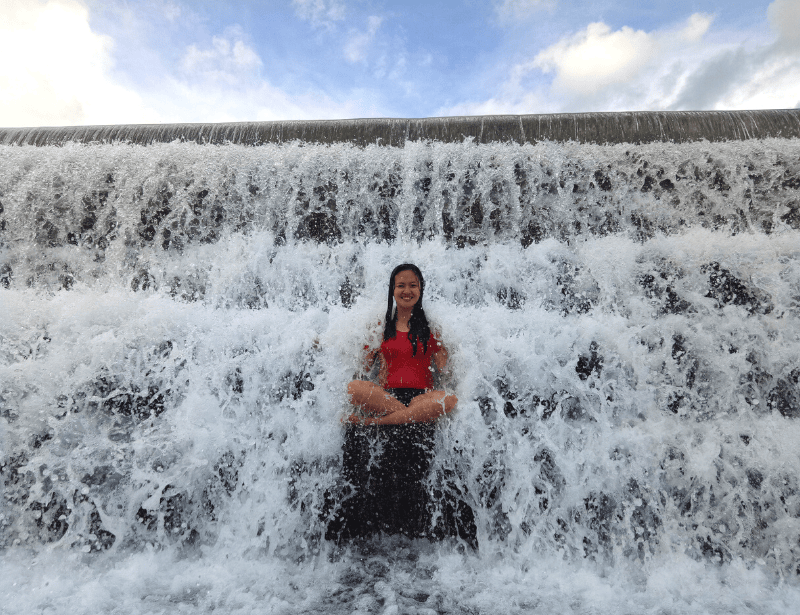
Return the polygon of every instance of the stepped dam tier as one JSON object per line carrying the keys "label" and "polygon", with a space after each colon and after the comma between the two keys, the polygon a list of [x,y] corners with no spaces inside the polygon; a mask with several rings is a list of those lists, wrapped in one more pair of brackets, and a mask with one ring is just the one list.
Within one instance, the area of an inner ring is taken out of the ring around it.
{"label": "stepped dam tier", "polygon": [[610,144],[621,143],[720,141],[759,139],[774,137],[787,139],[800,137],[800,110],[786,110],[675,112],[580,113],[404,119],[389,118],[344,120],[250,122],[206,124],[123,125],[0,129],[0,144],[31,145],[55,145],[67,143],[131,142],[141,144],[178,141],[192,141],[204,144],[227,144],[262,145],[266,143],[286,143],[297,141],[328,144],[345,142],[357,145],[375,144],[402,147],[408,141],[462,142],[468,140],[478,143],[513,142],[521,144],[548,141]]}
{"label": "stepped dam tier", "polygon": [[[800,588],[800,110],[597,114],[231,124],[0,129],[0,587],[4,612],[437,613],[795,613]],[[455,412],[436,423],[428,489],[432,522],[440,523],[456,499],[473,511],[476,541],[380,535],[346,544],[324,538],[348,491],[342,475],[343,418],[350,412],[345,385],[361,370],[363,348],[378,339],[389,272],[402,261],[418,264],[425,276],[425,310],[449,351],[452,370],[437,382],[460,399]]]}

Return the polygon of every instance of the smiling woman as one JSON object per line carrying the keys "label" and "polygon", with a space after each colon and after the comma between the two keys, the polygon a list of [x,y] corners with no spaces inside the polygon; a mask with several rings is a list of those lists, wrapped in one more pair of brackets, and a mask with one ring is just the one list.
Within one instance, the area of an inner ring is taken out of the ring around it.
{"label": "smiling woman", "polygon": [[347,418],[343,459],[343,474],[349,490],[326,532],[327,539],[341,540],[382,532],[417,537],[441,538],[448,535],[460,537],[473,547],[477,546],[474,516],[471,509],[462,501],[441,501],[442,513],[434,524],[431,512],[429,470],[434,450],[435,420],[455,409],[458,399],[442,390],[434,390],[433,370],[444,371],[448,354],[442,342],[432,333],[422,305],[425,278],[415,265],[406,263],[395,268],[390,275],[387,312],[382,343],[379,348],[368,349],[365,366],[368,371],[376,361],[380,362],[378,384],[365,380],[354,380],[348,386],[349,398],[358,411]]}
{"label": "smiling woman", "polygon": [[[448,356],[445,347],[431,332],[422,304],[424,280],[420,271],[414,264],[403,264],[395,268],[390,277],[388,306],[383,341],[380,348],[370,350],[367,356],[367,364],[370,368],[376,359],[380,359],[379,386],[367,380],[357,380],[350,383],[348,390],[352,403],[363,411],[363,415],[354,414],[349,417],[348,422],[369,425],[393,425],[432,421],[453,410],[457,402],[456,396],[433,390],[432,369],[444,370]],[[397,307],[392,315],[393,300]]]}

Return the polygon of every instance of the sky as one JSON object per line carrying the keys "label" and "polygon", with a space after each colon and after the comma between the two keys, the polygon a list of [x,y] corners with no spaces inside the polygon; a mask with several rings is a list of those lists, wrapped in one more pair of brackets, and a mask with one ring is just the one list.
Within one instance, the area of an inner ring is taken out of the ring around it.
{"label": "sky", "polygon": [[371,117],[416,117],[606,111],[800,108],[800,0],[649,0],[449,0],[0,0],[0,127],[328,119]]}

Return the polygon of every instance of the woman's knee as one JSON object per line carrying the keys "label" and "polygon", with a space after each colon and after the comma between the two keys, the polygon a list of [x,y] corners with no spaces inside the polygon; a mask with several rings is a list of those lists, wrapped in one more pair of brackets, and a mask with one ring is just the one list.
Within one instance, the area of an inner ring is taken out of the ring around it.
{"label": "woman's knee", "polygon": [[359,380],[354,380],[349,383],[347,387],[347,391],[352,403],[361,404],[374,397],[377,388],[381,392],[383,391],[373,383],[369,381]]}
{"label": "woman's knee", "polygon": [[449,395],[442,391],[436,391],[428,394],[427,399],[428,399],[441,406],[445,413],[451,412],[455,407],[458,401],[457,397],[454,395]]}
{"label": "woman's knee", "polygon": [[348,384],[347,388],[349,395],[367,390],[371,388],[373,384],[369,381],[363,380],[353,380]]}

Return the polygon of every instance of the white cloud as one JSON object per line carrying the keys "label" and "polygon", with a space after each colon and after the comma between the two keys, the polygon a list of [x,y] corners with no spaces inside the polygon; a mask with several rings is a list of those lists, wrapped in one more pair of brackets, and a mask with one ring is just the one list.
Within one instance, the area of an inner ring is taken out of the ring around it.
{"label": "white cloud", "polygon": [[[293,119],[326,119],[380,115],[377,93],[351,89],[340,93],[319,91],[307,85],[289,82],[279,87],[262,77],[263,61],[239,27],[231,27],[213,37],[209,44],[190,43],[174,64],[165,63],[168,54],[146,48],[146,37],[138,34],[130,40],[141,45],[136,54],[146,50],[154,60],[150,67],[148,84],[137,93],[122,85],[112,72],[114,44],[113,38],[92,31],[88,6],[76,0],[0,0],[0,57],[19,59],[14,62],[0,62],[0,127],[181,122],[263,121]],[[129,33],[145,29],[136,13],[130,13]]]}
{"label": "white cloud", "polygon": [[436,111],[436,116],[463,116],[486,115],[506,115],[511,114],[520,115],[536,113],[555,113],[563,110],[558,107],[556,101],[543,92],[527,92],[517,96],[510,97],[502,96],[494,97],[478,103],[470,102],[459,103]]}
{"label": "white cloud", "polygon": [[320,27],[328,29],[334,29],[336,22],[344,20],[347,12],[346,7],[344,3],[336,0],[292,0],[296,13],[300,18],[310,22],[315,27]]}
{"label": "white cloud", "polygon": [[776,0],[767,8],[767,16],[777,37],[774,42],[754,46],[725,44],[704,49],[704,57],[685,72],[681,90],[671,108],[688,109],[745,109],[800,108],[800,26],[800,0]]}
{"label": "white cloud", "polygon": [[[166,122],[202,122],[269,121],[292,119],[330,119],[376,114],[377,110],[360,102],[363,98],[344,95],[340,97],[312,89],[305,85],[289,82],[280,88],[261,75],[264,63],[255,48],[246,41],[246,36],[239,26],[228,27],[222,34],[213,37],[210,45],[189,44],[180,62],[179,69],[164,75],[158,91],[151,93],[151,98]],[[373,101],[374,94],[365,98]]]}
{"label": "white cloud", "polygon": [[196,44],[189,45],[182,61],[182,67],[186,72],[198,76],[202,76],[230,83],[234,83],[257,71],[263,64],[257,52],[244,41],[240,28],[231,28],[222,36],[214,36],[210,47],[201,50]]}
{"label": "white cloud", "polygon": [[768,17],[773,29],[779,34],[779,43],[795,49],[800,48],[800,0],[776,0],[768,6]]}
{"label": "white cloud", "polygon": [[759,69],[744,82],[728,91],[715,106],[720,109],[757,109],[800,108],[800,62],[795,58],[779,58],[768,63]]}
{"label": "white cloud", "polygon": [[156,122],[156,114],[145,107],[138,95],[115,82],[110,75],[113,40],[90,30],[88,11],[83,4],[74,0],[4,0],[0,5],[0,55],[4,60],[0,65],[0,126],[22,126],[97,124],[120,122]]}
{"label": "white cloud", "polygon": [[496,88],[497,93],[489,99],[461,103],[439,110],[443,114],[490,114],[684,109],[737,109],[788,108],[800,106],[800,55],[795,38],[800,31],[798,7],[800,0],[775,0],[768,10],[777,38],[772,42],[746,32],[711,32],[713,16],[696,13],[676,27],[647,32],[626,27],[614,30],[604,23],[590,24],[578,33],[566,37],[527,60],[507,67],[505,80]]}
{"label": "white cloud", "polygon": [[179,18],[183,13],[182,7],[180,5],[173,2],[168,1],[161,4],[161,9],[164,16],[169,22],[173,22]]}
{"label": "white cloud", "polygon": [[[688,43],[694,43],[699,42],[709,29],[714,19],[711,15],[699,13],[694,13],[687,21],[686,25],[677,31],[676,36],[676,40]],[[666,36],[670,37],[669,31]]]}
{"label": "white cloud", "polygon": [[366,61],[368,50],[382,22],[382,18],[377,16],[369,16],[366,31],[360,31],[352,30],[349,37],[344,46],[344,56],[350,63],[362,62]]}
{"label": "white cloud", "polygon": [[528,64],[515,67],[516,73],[523,73],[538,67],[545,73],[555,72],[554,91],[589,95],[615,84],[625,83],[630,81],[655,60],[662,60],[677,43],[697,43],[710,27],[712,17],[696,13],[690,17],[685,26],[675,31],[649,33],[627,27],[614,31],[607,25],[601,22],[589,24],[586,29],[572,36],[564,38],[541,52]]}
{"label": "white cloud", "polygon": [[180,80],[171,79],[165,82],[163,90],[154,101],[166,122],[215,122],[329,119],[375,115],[377,110],[359,101],[376,98],[350,92],[348,96],[336,97],[323,92],[312,90],[291,93],[262,79],[243,80],[235,84],[226,84],[218,80]]}
{"label": "white cloud", "polygon": [[635,31],[627,27],[613,33],[605,23],[592,23],[582,32],[560,41],[544,50],[535,57],[533,62],[516,70],[526,71],[532,68],[539,68],[546,73],[555,71],[554,88],[558,91],[569,91],[581,94],[589,94],[614,83],[625,82],[638,73],[640,69],[650,61],[657,49],[653,37],[642,31]]}

